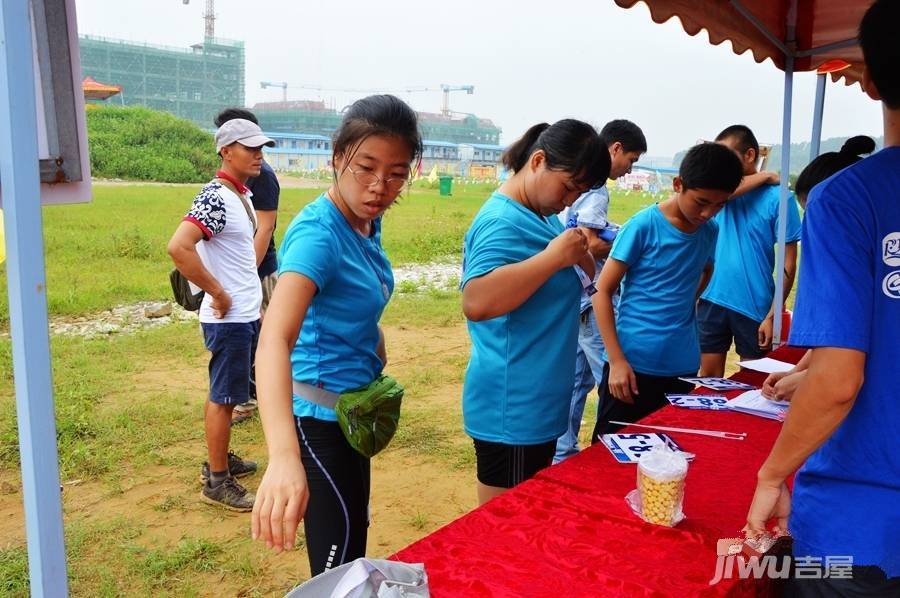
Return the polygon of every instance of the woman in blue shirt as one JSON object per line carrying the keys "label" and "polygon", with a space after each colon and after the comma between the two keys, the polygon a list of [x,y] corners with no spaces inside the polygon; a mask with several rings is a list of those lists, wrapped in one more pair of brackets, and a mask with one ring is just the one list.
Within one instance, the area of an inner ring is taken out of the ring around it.
{"label": "woman in blue shirt", "polygon": [[587,237],[577,228],[565,229],[555,216],[587,190],[606,182],[610,169],[610,154],[593,127],[575,119],[533,126],[503,154],[503,164],[513,173],[487,201],[475,218],[465,237],[463,272],[463,308],[473,346],[463,388],[463,411],[466,432],[473,438],[476,452],[479,502],[483,503],[551,464],[557,438],[565,432],[574,371],[581,282],[572,266],[579,265],[590,286],[595,265],[587,250]]}
{"label": "woman in blue shirt", "polygon": [[415,112],[395,96],[383,95],[361,99],[348,108],[333,141],[334,181],[326,193],[304,208],[287,229],[279,257],[280,276],[266,316],[257,351],[257,379],[260,411],[269,453],[269,463],[258,490],[252,517],[253,535],[279,551],[293,547],[299,520],[303,519],[312,576],[365,555],[368,523],[370,461],[349,445],[338,424],[332,401],[337,394],[370,384],[382,371],[386,361],[384,341],[378,322],[394,287],[391,266],[381,246],[381,216],[391,207],[410,176],[412,163],[421,158],[422,144]]}

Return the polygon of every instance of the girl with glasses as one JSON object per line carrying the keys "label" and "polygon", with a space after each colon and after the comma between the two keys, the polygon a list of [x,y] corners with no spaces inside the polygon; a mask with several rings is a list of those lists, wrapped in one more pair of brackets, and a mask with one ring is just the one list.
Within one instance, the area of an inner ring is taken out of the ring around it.
{"label": "girl with glasses", "polygon": [[252,517],[252,534],[277,551],[293,548],[299,521],[303,519],[312,576],[365,555],[370,483],[370,461],[348,443],[337,423],[336,412],[317,399],[318,394],[337,394],[367,385],[380,375],[386,363],[384,337],[378,323],[395,285],[390,264],[381,246],[381,218],[396,200],[423,151],[415,112],[401,100],[387,94],[359,99],[346,110],[333,142],[334,181],[328,190],[299,213],[286,232],[279,257],[280,274],[261,332],[257,354],[257,379],[260,414],[269,452],[269,463],[259,487]]}

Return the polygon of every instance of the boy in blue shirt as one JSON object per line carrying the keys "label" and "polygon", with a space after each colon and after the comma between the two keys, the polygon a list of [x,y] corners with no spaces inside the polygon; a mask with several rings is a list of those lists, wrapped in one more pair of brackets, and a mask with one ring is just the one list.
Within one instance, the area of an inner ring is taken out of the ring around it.
{"label": "boy in blue shirt", "polygon": [[[606,349],[604,374],[600,387],[601,397],[592,442],[598,441],[600,435],[617,431],[622,426],[610,424],[610,420],[634,422],[667,404],[665,393],[682,393],[690,391],[693,385],[678,379],[683,376],[693,376],[701,363],[695,313],[696,299],[711,275],[718,227],[712,219],[721,210],[741,181],[742,168],[736,154],[719,144],[701,144],[688,151],[673,182],[674,193],[669,199],[640,211],[625,224],[617,236],[598,282],[598,291],[593,297],[593,307]],[[622,289],[618,315],[614,316],[613,297],[621,285]]]}
{"label": "boy in blue shirt", "polygon": [[[777,518],[777,531],[789,529],[794,538],[794,554],[826,570],[790,582],[791,595],[810,596],[900,596],[900,452],[896,451],[900,428],[900,360],[897,355],[897,341],[900,337],[900,4],[894,0],[876,0],[861,21],[859,38],[866,64],[861,83],[865,92],[884,106],[884,150],[845,169],[814,188],[810,194],[802,234],[804,247],[791,344],[811,348],[807,374],[794,393],[791,408],[769,457],[758,472],[758,482],[745,529],[749,537],[763,533],[770,518]],[[849,578],[828,575],[836,558],[853,565]],[[791,494],[784,481],[799,467]]]}
{"label": "boy in blue shirt", "polygon": [[[731,125],[716,136],[716,142],[735,151],[741,160],[745,180],[734,197],[715,218],[719,231],[715,257],[716,267],[712,277],[697,306],[697,316],[700,334],[701,358],[701,376],[720,377],[724,375],[727,354],[733,339],[738,354],[743,360],[763,357],[770,348],[773,335],[775,283],[773,277],[780,197],[779,186],[772,184],[760,184],[773,174],[757,172],[756,164],[759,153],[759,145],[752,131],[744,125]],[[792,289],[796,270],[797,246],[800,236],[800,217],[796,202],[792,196],[788,201],[784,291],[785,300]]]}
{"label": "boy in blue shirt", "polygon": [[[593,313],[590,296],[582,291],[574,383],[569,414],[568,429],[558,440],[553,462],[557,463],[579,452],[578,438],[586,397],[602,378],[605,362],[603,358],[604,347]],[[560,223],[567,226],[571,219],[582,230],[588,240],[589,251],[596,261],[596,273],[600,273],[612,246],[611,242],[601,238],[610,225],[607,216],[610,198],[605,181],[603,186],[589,191],[576,200],[573,205],[559,214]],[[627,120],[619,119],[607,123],[600,132],[600,137],[609,149],[611,160],[610,179],[617,179],[631,172],[633,165],[647,149],[646,139],[639,126]]]}

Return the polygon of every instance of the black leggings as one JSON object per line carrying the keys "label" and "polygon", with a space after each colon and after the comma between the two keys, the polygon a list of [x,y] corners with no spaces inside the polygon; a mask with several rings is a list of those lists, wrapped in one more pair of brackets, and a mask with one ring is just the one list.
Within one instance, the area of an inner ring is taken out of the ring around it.
{"label": "black leggings", "polygon": [[368,513],[370,489],[370,460],[359,453],[348,444],[337,423],[305,417],[295,419],[302,461],[306,474],[310,495],[304,519],[305,538],[312,576],[324,571],[365,556],[369,520]]}

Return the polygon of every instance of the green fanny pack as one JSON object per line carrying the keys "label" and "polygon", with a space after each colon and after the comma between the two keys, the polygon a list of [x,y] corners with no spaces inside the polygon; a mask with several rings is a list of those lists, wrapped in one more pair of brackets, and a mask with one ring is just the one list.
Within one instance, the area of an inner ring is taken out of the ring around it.
{"label": "green fanny pack", "polygon": [[349,444],[357,451],[363,455],[370,458],[385,448],[395,434],[399,422],[401,405],[404,389],[396,380],[389,376],[383,374],[366,386],[339,394],[311,385],[294,381],[293,392],[308,401],[335,410],[340,427]]}

